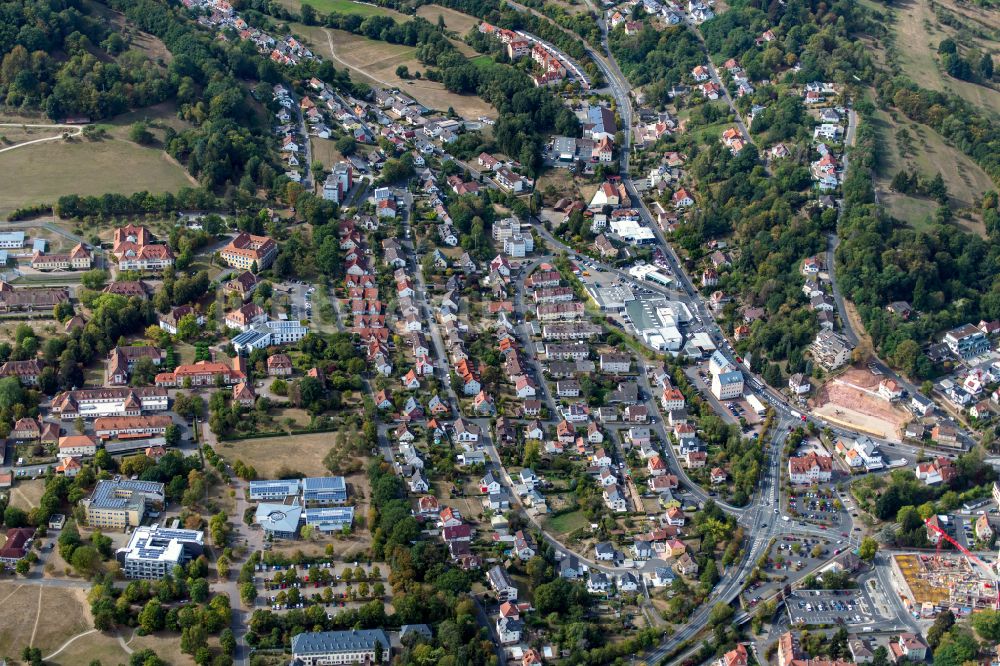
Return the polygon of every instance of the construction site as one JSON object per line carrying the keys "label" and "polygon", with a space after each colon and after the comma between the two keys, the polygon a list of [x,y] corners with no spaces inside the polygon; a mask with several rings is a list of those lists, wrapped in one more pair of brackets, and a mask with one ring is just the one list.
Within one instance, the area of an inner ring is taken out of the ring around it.
{"label": "construction site", "polygon": [[911,414],[897,403],[883,397],[879,391],[881,377],[864,368],[850,368],[841,374],[822,385],[809,403],[812,413],[834,423],[878,437],[892,441],[901,441],[903,428],[912,418]]}
{"label": "construction site", "polygon": [[900,553],[891,556],[892,574],[904,604],[912,614],[922,617],[934,617],[937,613],[947,609],[960,616],[979,610],[996,608],[998,593],[996,577],[985,565],[972,563],[966,556],[958,554]]}

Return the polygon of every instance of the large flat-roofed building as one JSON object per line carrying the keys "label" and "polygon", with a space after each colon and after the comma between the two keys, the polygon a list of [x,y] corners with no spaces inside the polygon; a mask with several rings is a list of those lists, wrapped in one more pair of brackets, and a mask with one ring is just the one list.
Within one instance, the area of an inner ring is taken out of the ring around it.
{"label": "large flat-roofed building", "polygon": [[347,491],[344,477],[340,476],[332,477],[314,477],[302,479],[302,499],[305,507],[334,506],[345,504],[347,500]]}
{"label": "large flat-roofed building", "polygon": [[24,246],[25,234],[23,231],[13,231],[0,233],[0,248],[7,249],[19,249]]}
{"label": "large flat-roofed building", "polygon": [[325,532],[338,532],[353,525],[354,507],[350,506],[325,506],[305,509],[304,514],[305,524]]}
{"label": "large flat-roofed building", "polygon": [[291,479],[287,480],[258,480],[250,482],[249,493],[249,501],[283,501],[290,497],[298,497],[301,491],[301,481],[298,479]]}
{"label": "large flat-roofed building", "polygon": [[287,344],[293,344],[299,341],[309,332],[309,328],[303,325],[297,320],[291,320],[285,321],[277,320],[258,325],[234,337],[231,342],[237,353],[248,353],[254,349],[261,349],[271,346]]}
{"label": "large flat-roofed building", "polygon": [[139,527],[148,509],[161,509],[165,501],[164,484],[148,481],[116,479],[99,481],[91,497],[82,501],[89,526],[105,529],[123,530],[127,527]]}
{"label": "large flat-roofed building", "polygon": [[176,566],[183,565],[202,554],[204,547],[203,531],[180,529],[167,529],[154,525],[138,527],[132,534],[127,546],[118,550],[115,555],[126,577],[132,579],[161,579]]}
{"label": "large flat-roofed building", "polygon": [[257,508],[255,514],[255,521],[263,530],[265,534],[275,539],[293,539],[297,537],[302,514],[302,507],[296,504],[289,505],[270,503],[260,503]]}
{"label": "large flat-roofed building", "polygon": [[220,251],[220,257],[228,266],[245,270],[254,270],[261,271],[269,267],[277,255],[278,247],[274,240],[266,236],[257,236],[242,232]]}
{"label": "large flat-roofed building", "polygon": [[388,663],[391,650],[391,645],[388,634],[382,629],[356,629],[358,630],[301,633],[292,637],[291,644],[293,663],[303,666],[324,666],[338,664],[353,664],[374,663],[376,658],[376,646],[379,646],[383,662]]}

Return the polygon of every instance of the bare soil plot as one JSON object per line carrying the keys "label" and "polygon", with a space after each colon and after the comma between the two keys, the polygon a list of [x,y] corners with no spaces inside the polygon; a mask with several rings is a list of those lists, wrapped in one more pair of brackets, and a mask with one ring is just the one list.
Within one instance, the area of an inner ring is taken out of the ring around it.
{"label": "bare soil plot", "polygon": [[415,58],[415,47],[389,44],[338,30],[296,24],[295,30],[309,40],[316,51],[347,67],[362,80],[373,85],[400,89],[428,108],[445,111],[450,107],[463,117],[473,119],[481,116],[496,117],[495,109],[475,95],[460,95],[447,91],[443,84],[422,79],[402,79],[395,74],[397,67],[405,64],[412,77],[417,71],[424,72],[427,68]]}
{"label": "bare soil plot", "polygon": [[[977,209],[983,194],[993,188],[992,180],[976,163],[958,150],[948,145],[939,134],[927,126],[909,121],[901,115],[878,111],[873,122],[879,138],[880,160],[878,183],[880,200],[884,200],[894,216],[918,228],[933,218],[937,203],[929,199],[890,192],[889,185],[894,175],[903,168],[912,169],[929,178],[940,171],[947,185],[953,210],[969,209],[966,214],[978,223],[978,218],[971,211]],[[899,135],[904,128],[909,136],[909,146]],[[971,224],[966,229],[980,233],[981,225]]]}
{"label": "bare soil plot", "polygon": [[0,600],[4,601],[0,607],[0,655],[19,655],[24,646],[40,647],[44,656],[57,649],[70,638],[91,628],[91,623],[85,590],[34,585],[20,581],[0,582]]}
{"label": "bare soil plot", "polygon": [[143,190],[155,193],[173,192],[193,184],[185,170],[162,151],[122,140],[108,139],[93,142],[81,139],[69,141],[55,141],[23,147],[0,154],[0,173],[4,173],[4,187],[0,188],[0,216],[24,205],[43,203],[55,203],[60,196],[71,194],[98,195],[111,192],[129,194]]}
{"label": "bare soil plot", "polygon": [[911,414],[900,407],[887,401],[878,394],[878,388],[880,377],[873,374],[867,369],[851,368],[841,375],[830,380],[824,384],[810,402],[814,413],[831,420],[886,439],[899,440],[903,426],[911,419]]}
{"label": "bare soil plot", "polygon": [[[896,22],[894,28],[896,32],[896,45],[899,51],[900,62],[906,74],[920,85],[933,90],[954,92],[973,104],[990,109],[996,113],[1000,113],[1000,92],[991,88],[955,79],[942,73],[936,55],[939,42],[945,38],[955,36],[956,31],[939,23],[928,0],[908,0],[895,5]],[[961,42],[969,43],[964,37]]]}
{"label": "bare soil plot", "polygon": [[546,204],[551,205],[563,197],[578,199],[588,202],[592,199],[598,184],[590,184],[575,176],[569,169],[559,168],[550,168],[537,179],[536,190],[542,192]]}
{"label": "bare soil plot", "polygon": [[218,452],[229,460],[239,459],[256,469],[260,478],[272,478],[280,469],[285,468],[311,476],[321,476],[329,473],[323,465],[323,458],[333,445],[334,432],[277,436],[254,439],[226,441],[218,445]]}

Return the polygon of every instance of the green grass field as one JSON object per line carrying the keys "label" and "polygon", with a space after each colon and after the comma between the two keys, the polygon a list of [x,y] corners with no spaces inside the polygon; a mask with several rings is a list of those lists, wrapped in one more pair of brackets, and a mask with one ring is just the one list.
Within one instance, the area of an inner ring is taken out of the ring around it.
{"label": "green grass field", "polygon": [[390,15],[395,14],[392,10],[372,5],[355,2],[351,0],[303,0],[303,2],[293,4],[307,4],[313,7],[318,11],[322,13],[326,13],[335,12],[343,14],[352,14],[366,17],[376,15]]}
{"label": "green grass field", "polygon": [[564,534],[568,534],[580,529],[588,527],[589,522],[582,512],[578,510],[552,517],[545,522],[546,527]]}
{"label": "green grass field", "polygon": [[55,203],[59,197],[67,194],[98,195],[110,192],[128,194],[145,190],[155,193],[172,192],[192,184],[183,168],[158,149],[143,147],[125,140],[110,139],[94,142],[80,139],[72,142],[57,141],[18,148],[0,154],[0,173],[4,174],[3,185],[0,189],[0,217],[21,206],[40,203]]}
{"label": "green grass field", "polygon": [[470,59],[470,63],[478,68],[485,69],[489,69],[495,64],[491,56],[484,54],[476,56]]}
{"label": "green grass field", "polygon": [[[975,210],[983,194],[993,186],[989,176],[967,156],[945,143],[944,139],[929,127],[908,121],[898,113],[895,118],[882,110],[875,113],[874,124],[879,140],[879,162],[878,185],[891,214],[919,229],[926,227],[933,216],[936,204],[928,199],[889,192],[889,184],[893,176],[902,168],[914,169],[928,178],[940,171],[947,184],[953,210]],[[905,127],[911,138],[909,152],[903,156],[898,132]],[[984,234],[981,222],[977,220],[971,223],[959,224],[969,231]]]}

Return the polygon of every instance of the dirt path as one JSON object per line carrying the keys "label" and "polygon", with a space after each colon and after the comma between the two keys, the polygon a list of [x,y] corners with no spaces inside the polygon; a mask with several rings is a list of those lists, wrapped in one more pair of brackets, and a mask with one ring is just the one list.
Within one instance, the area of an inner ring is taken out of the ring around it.
{"label": "dirt path", "polygon": [[91,629],[74,636],[69,639],[54,652],[48,655],[43,657],[43,661],[48,661],[53,659],[70,646],[74,642],[79,639],[99,631],[96,629]]}
{"label": "dirt path", "polygon": [[21,584],[23,585],[18,585],[13,591],[1,600],[0,601],[0,605],[2,605],[8,599],[19,591],[25,585]]}
{"label": "dirt path", "polygon": [[855,305],[851,302],[845,299],[845,309],[852,328],[858,338],[858,348],[860,348],[863,359],[868,359],[874,355],[874,346],[871,337],[867,332]]}
{"label": "dirt path", "polygon": [[164,150],[161,154],[167,162],[178,167],[183,171],[185,176],[194,187],[198,187],[200,184],[188,171],[183,165],[172,156]]}
{"label": "dirt path", "polygon": [[388,82],[380,79],[372,75],[368,72],[362,69],[352,65],[340,58],[336,53],[332,39],[332,35],[328,29],[323,28],[323,31],[327,38],[331,58],[348,68],[357,72],[366,78],[389,88],[396,88],[398,84]]}
{"label": "dirt path", "polygon": [[38,597],[36,613],[36,617],[30,641],[29,642],[29,646],[34,646],[34,643],[38,628],[41,614],[42,604],[42,598],[44,587],[39,586],[38,591]]}
{"label": "dirt path", "polygon": [[[72,130],[70,136],[77,137],[81,135],[83,131],[82,126],[70,125],[31,124],[19,123],[0,123],[0,127],[23,127],[44,129],[65,130]],[[50,141],[59,140],[63,138],[63,132],[54,136],[46,137],[23,142],[4,148],[0,149],[0,153],[2,153],[27,146]]]}
{"label": "dirt path", "polygon": [[[121,647],[127,654],[131,655],[134,651],[128,644],[124,639],[121,633],[117,634],[117,639]],[[129,642],[134,639],[135,633],[133,630],[133,636],[131,637]]]}

